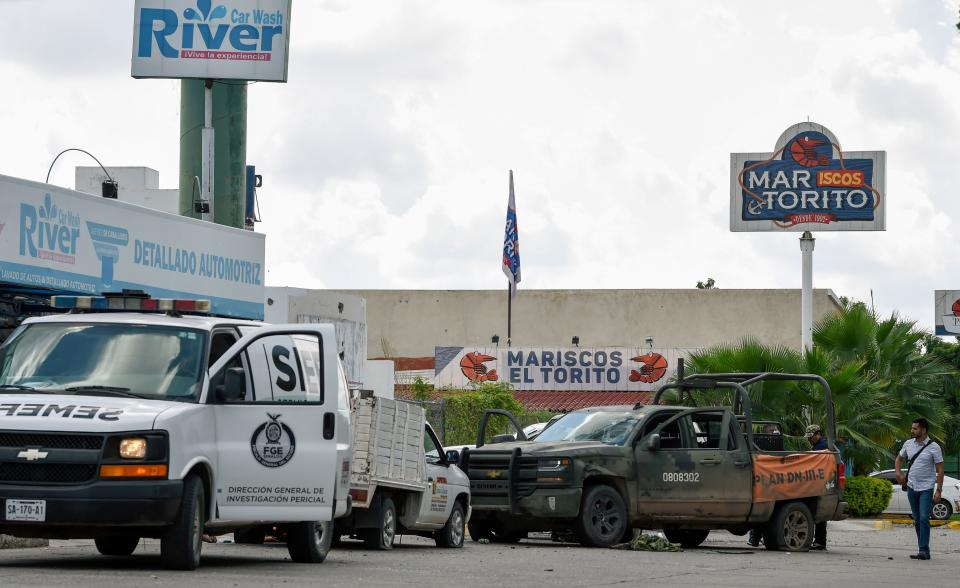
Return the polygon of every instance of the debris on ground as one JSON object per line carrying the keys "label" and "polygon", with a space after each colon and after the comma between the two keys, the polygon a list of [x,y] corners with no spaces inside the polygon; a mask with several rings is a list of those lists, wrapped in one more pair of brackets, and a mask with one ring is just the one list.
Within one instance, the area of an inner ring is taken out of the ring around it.
{"label": "debris on ground", "polygon": [[680,544],[672,543],[662,536],[650,534],[640,534],[627,543],[616,544],[611,546],[612,549],[643,551],[676,552],[682,551]]}

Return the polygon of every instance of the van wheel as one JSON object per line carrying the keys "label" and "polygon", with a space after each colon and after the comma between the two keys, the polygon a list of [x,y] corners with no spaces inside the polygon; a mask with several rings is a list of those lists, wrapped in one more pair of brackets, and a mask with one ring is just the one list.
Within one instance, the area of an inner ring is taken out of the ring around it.
{"label": "van wheel", "polygon": [[261,528],[254,528],[250,529],[245,529],[234,531],[234,541],[236,544],[255,545],[262,545],[265,539],[265,531]]}
{"label": "van wheel", "polygon": [[289,526],[287,530],[287,548],[292,560],[299,563],[322,563],[325,559],[329,552],[333,541],[333,526],[332,522],[302,522]]}
{"label": "van wheel", "polygon": [[166,569],[193,570],[199,566],[205,520],[203,484],[197,475],[189,475],[184,482],[180,508],[172,524],[166,529],[161,538],[161,563]]}
{"label": "van wheel", "polygon": [[685,548],[694,548],[699,546],[705,541],[709,534],[709,530],[690,530],[670,529],[664,528],[663,532],[668,541],[679,544]]}
{"label": "van wheel", "polygon": [[464,521],[465,517],[462,504],[459,501],[455,502],[450,516],[444,527],[436,533],[435,540],[438,547],[455,548],[462,548],[464,541]]}
{"label": "van wheel", "polygon": [[626,532],[628,525],[626,509],[623,500],[618,492],[612,487],[605,485],[597,485],[589,488],[585,495],[577,521],[576,534],[581,543],[586,546],[607,547],[620,541]]}
{"label": "van wheel", "polygon": [[127,536],[108,536],[95,539],[96,548],[101,555],[114,556],[128,556],[134,553],[140,541],[139,537]]}
{"label": "van wheel", "polygon": [[812,542],[814,533],[814,519],[808,507],[802,502],[794,501],[783,505],[777,508],[772,519],[764,529],[763,534],[764,543],[767,549],[771,550],[794,551],[807,551]]}
{"label": "van wheel", "polygon": [[368,548],[380,550],[388,550],[392,549],[396,533],[397,525],[396,510],[392,499],[388,497],[383,497],[381,504],[381,514],[378,528],[373,529],[369,529],[364,532],[364,542]]}

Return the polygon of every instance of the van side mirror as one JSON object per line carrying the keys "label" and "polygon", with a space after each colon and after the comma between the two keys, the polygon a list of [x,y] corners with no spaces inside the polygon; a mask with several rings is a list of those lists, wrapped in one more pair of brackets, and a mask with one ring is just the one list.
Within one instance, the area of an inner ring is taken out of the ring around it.
{"label": "van side mirror", "polygon": [[216,395],[218,400],[224,402],[235,402],[244,401],[246,394],[246,378],[244,368],[240,367],[232,367],[226,369],[224,377],[224,383],[216,388]]}
{"label": "van side mirror", "polygon": [[659,434],[652,434],[648,439],[646,443],[646,448],[650,451],[656,451],[660,449],[661,443],[661,439]]}
{"label": "van side mirror", "polygon": [[460,459],[460,452],[457,450],[447,450],[445,456],[446,454],[446,461],[452,464],[457,464]]}

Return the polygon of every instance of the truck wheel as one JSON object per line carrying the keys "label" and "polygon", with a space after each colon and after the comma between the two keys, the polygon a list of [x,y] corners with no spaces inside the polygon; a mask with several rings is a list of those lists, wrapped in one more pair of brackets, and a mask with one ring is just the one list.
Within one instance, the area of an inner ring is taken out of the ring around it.
{"label": "truck wheel", "polygon": [[577,521],[576,533],[582,544],[586,546],[607,547],[616,543],[623,537],[628,526],[626,509],[623,500],[620,495],[615,489],[605,485],[597,485],[590,488],[585,495]]}
{"label": "truck wheel", "polygon": [[265,531],[261,528],[253,528],[249,529],[245,529],[234,531],[234,541],[236,544],[257,545],[263,545],[265,538]]}
{"label": "truck wheel", "polygon": [[474,516],[467,525],[470,536],[473,541],[478,541],[482,539],[490,540],[491,538],[490,526],[489,521],[484,520]]}
{"label": "truck wheel", "polygon": [[184,482],[180,508],[172,524],[166,529],[161,538],[161,563],[166,569],[195,570],[199,565],[205,519],[203,484],[197,475],[189,475]]}
{"label": "truck wheel", "polygon": [[96,548],[101,555],[114,556],[129,556],[134,552],[140,541],[139,537],[129,536],[109,536],[95,539]]}
{"label": "truck wheel", "polygon": [[679,544],[685,548],[694,548],[700,546],[705,540],[709,534],[709,530],[691,530],[669,529],[665,528],[663,532],[668,541]]}
{"label": "truck wheel", "polygon": [[765,528],[763,534],[764,543],[767,549],[771,550],[794,551],[806,551],[812,542],[814,533],[814,519],[808,507],[803,502],[793,501],[777,508],[772,519]]}
{"label": "truck wheel", "polygon": [[464,541],[464,529],[465,525],[464,521],[465,517],[463,507],[461,502],[455,502],[450,516],[444,527],[436,533],[435,540],[438,547],[455,548],[462,548]]}
{"label": "truck wheel", "polygon": [[949,502],[945,500],[941,499],[942,500],[932,506],[931,513],[931,518],[935,520],[947,520],[951,517],[953,510]]}
{"label": "truck wheel", "polygon": [[364,542],[368,548],[380,550],[388,550],[392,549],[397,527],[396,510],[392,499],[388,497],[383,497],[381,504],[381,514],[378,528],[366,530],[364,534]]}
{"label": "truck wheel", "polygon": [[333,522],[301,522],[287,527],[287,547],[292,561],[300,563],[322,563],[329,552],[333,541]]}

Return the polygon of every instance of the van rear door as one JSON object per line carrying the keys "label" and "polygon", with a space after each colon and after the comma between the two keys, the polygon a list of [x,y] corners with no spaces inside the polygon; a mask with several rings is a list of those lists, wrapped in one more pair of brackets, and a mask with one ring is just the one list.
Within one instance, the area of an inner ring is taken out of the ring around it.
{"label": "van rear door", "polygon": [[336,438],[336,413],[338,408],[337,361],[334,331],[332,325],[283,325],[262,328],[245,335],[210,368],[205,402],[214,406],[218,460],[214,491],[217,519],[241,521],[328,521],[333,519],[336,470],[338,466]]}

